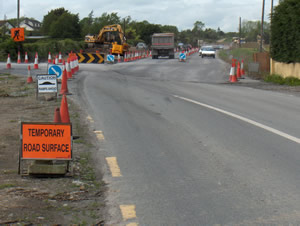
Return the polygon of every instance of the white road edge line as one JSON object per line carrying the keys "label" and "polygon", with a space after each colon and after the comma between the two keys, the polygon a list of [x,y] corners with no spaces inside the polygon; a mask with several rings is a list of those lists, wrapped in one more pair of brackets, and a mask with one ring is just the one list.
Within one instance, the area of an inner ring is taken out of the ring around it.
{"label": "white road edge line", "polygon": [[262,124],[252,120],[244,117],[215,107],[202,103],[196,101],[183,97],[175,95],[173,95],[173,97],[184,100],[191,103],[202,106],[207,108],[224,114],[240,120],[248,123],[258,127],[266,130],[280,136],[290,140],[299,144],[300,144],[300,139],[278,130]]}

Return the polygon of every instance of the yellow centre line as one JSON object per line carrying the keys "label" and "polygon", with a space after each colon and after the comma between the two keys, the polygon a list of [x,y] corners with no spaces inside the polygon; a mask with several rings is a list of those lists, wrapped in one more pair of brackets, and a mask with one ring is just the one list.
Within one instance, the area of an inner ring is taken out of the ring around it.
{"label": "yellow centre line", "polygon": [[[123,218],[124,221],[131,219],[133,219],[137,218],[135,209],[135,205],[120,205],[120,208]],[[128,225],[130,226],[137,225],[136,223],[132,223],[130,224]]]}
{"label": "yellow centre line", "polygon": [[138,226],[138,223],[128,223],[130,224],[126,224],[126,226]]}
{"label": "yellow centre line", "polygon": [[87,118],[92,124],[94,121],[90,115],[88,115]]}
{"label": "yellow centre line", "polygon": [[102,131],[94,131],[94,132],[99,140],[105,140],[104,136]]}
{"label": "yellow centre line", "polygon": [[122,175],[119,167],[117,161],[116,157],[107,157],[106,160],[111,172],[113,178],[114,177],[122,177]]}

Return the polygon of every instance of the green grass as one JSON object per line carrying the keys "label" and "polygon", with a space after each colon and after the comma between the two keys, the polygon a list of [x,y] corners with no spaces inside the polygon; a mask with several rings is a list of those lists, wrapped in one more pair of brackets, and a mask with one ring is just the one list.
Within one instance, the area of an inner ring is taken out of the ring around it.
{"label": "green grass", "polygon": [[1,184],[0,186],[0,190],[2,189],[14,187],[16,186],[13,184]]}
{"label": "green grass", "polygon": [[300,79],[299,79],[295,77],[287,77],[285,78],[279,75],[274,74],[272,75],[268,75],[264,77],[264,81],[272,83],[281,85],[296,86],[300,86]]}

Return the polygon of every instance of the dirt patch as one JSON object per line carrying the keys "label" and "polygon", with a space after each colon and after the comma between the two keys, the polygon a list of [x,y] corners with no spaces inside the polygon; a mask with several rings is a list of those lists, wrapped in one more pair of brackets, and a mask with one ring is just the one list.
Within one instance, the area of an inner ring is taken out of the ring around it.
{"label": "dirt patch", "polygon": [[60,97],[58,100],[46,101],[36,100],[35,95],[35,84],[27,84],[25,79],[20,77],[6,74],[0,74],[0,104],[1,108],[0,121],[1,125],[0,132],[0,225],[70,225],[104,225],[104,194],[105,186],[100,175],[96,174],[94,168],[94,164],[91,157],[91,153],[96,150],[96,146],[90,142],[92,134],[88,130],[88,126],[84,119],[84,115],[77,106],[68,99],[70,116],[73,129],[73,134],[79,138],[73,141],[73,152],[74,160],[72,165],[73,175],[66,177],[37,177],[23,176],[18,175],[18,156],[20,145],[20,121],[41,122],[53,122],[55,107],[60,107]]}

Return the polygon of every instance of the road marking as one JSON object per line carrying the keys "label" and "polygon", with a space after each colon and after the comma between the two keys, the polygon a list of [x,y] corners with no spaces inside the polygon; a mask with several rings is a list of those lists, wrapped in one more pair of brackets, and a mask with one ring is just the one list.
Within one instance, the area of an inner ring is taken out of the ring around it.
{"label": "road marking", "polygon": [[136,222],[132,223],[126,224],[126,226],[138,226],[138,223],[134,223]]}
{"label": "road marking", "polygon": [[207,108],[224,114],[240,120],[248,123],[258,127],[266,130],[270,132],[285,138],[297,143],[300,144],[300,139],[296,137],[292,136],[288,134],[273,128],[262,124],[252,120],[224,110],[214,107],[213,106],[198,102],[187,98],[175,95],[173,95],[173,97],[184,100],[191,103],[202,106]]}
{"label": "road marking", "polygon": [[120,169],[118,165],[116,157],[107,157],[106,160],[111,172],[113,178],[114,177],[120,177],[122,176],[121,173]]}
{"label": "road marking", "polygon": [[94,131],[94,132],[99,140],[103,141],[104,140],[105,140],[104,136],[102,131]]}
{"label": "road marking", "polygon": [[137,218],[135,209],[135,205],[120,205],[120,208],[123,218],[124,221],[131,219],[133,219]]}
{"label": "road marking", "polygon": [[90,115],[88,115],[87,118],[91,123],[94,123],[94,121]]}

